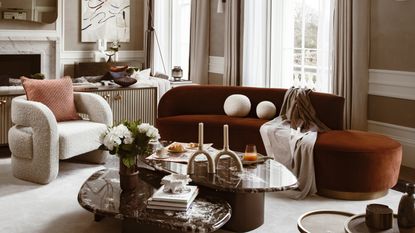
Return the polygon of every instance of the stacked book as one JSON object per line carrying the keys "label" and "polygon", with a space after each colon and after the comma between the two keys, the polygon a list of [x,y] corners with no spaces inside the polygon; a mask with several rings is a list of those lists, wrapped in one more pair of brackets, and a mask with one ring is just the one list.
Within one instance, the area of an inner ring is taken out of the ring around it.
{"label": "stacked book", "polygon": [[181,193],[172,193],[163,191],[164,185],[159,189],[148,199],[147,204],[147,208],[152,209],[172,210],[177,211],[186,211],[194,200],[198,194],[198,190],[197,186],[187,185],[186,187],[190,188],[190,191],[185,191]]}

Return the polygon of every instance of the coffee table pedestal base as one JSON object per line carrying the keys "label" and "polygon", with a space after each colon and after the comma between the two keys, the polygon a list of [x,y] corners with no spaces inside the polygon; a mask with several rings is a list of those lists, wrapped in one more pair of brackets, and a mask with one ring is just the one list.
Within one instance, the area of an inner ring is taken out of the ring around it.
{"label": "coffee table pedestal base", "polygon": [[218,191],[213,191],[209,189],[203,188],[203,192],[207,195],[209,195],[222,198],[230,204],[232,211],[231,217],[229,221],[224,225],[223,229],[229,230],[235,232],[247,232],[257,228],[264,224],[264,206],[265,194],[264,192],[254,193],[241,193]]}

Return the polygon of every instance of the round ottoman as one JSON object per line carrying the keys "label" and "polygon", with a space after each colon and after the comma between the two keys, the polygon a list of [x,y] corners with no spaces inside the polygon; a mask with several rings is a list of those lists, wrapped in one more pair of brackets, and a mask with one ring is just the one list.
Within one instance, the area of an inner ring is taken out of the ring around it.
{"label": "round ottoman", "polygon": [[355,200],[365,200],[378,198],[387,194],[388,190],[394,186],[398,181],[399,173],[402,157],[402,147],[398,142],[388,137],[381,135],[367,132],[357,131],[334,130],[325,132],[319,133],[314,148],[314,159],[316,182],[318,194],[323,196],[340,199]]}

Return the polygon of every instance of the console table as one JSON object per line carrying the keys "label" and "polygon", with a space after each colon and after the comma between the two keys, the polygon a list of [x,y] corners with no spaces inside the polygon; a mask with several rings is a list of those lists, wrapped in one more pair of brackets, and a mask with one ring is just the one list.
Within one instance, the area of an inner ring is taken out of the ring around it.
{"label": "console table", "polygon": [[[154,125],[157,113],[157,87],[147,87],[128,88],[110,87],[100,87],[97,89],[83,91],[94,93],[102,96],[109,104],[113,112],[114,123],[118,123],[125,120],[140,120],[143,122],[149,123]],[[0,90],[0,144],[8,144],[8,131],[12,126],[13,124],[11,120],[11,102],[14,97],[26,94],[23,89],[11,88],[7,90]]]}

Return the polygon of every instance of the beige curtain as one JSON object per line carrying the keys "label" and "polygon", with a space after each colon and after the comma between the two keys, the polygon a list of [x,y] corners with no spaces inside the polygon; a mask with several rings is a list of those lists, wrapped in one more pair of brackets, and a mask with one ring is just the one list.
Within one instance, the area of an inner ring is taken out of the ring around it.
{"label": "beige curtain", "polygon": [[345,97],[345,129],[352,129],[367,130],[367,109],[369,65],[369,42],[370,36],[369,32],[370,20],[370,0],[335,0],[334,8],[333,35],[333,93]]}
{"label": "beige curtain", "polygon": [[242,60],[243,34],[243,1],[239,0],[226,0],[225,25],[225,37],[224,68],[223,84],[227,86],[238,86],[242,84],[242,66],[243,58]]}
{"label": "beige curtain", "polygon": [[189,65],[190,72],[189,76],[193,83],[204,84],[208,84],[208,76],[209,54],[210,20],[210,1],[204,0],[192,0],[191,5],[191,14],[190,49],[190,67]]}

